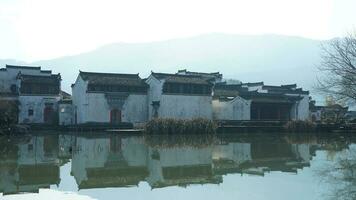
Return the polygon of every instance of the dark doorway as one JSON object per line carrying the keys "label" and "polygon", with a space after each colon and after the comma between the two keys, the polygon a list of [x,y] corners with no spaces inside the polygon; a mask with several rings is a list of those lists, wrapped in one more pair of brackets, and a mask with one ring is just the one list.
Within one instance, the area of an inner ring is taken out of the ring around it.
{"label": "dark doorway", "polygon": [[54,122],[54,113],[55,115],[54,111],[53,106],[45,106],[44,111],[44,123],[49,124],[53,124]]}
{"label": "dark doorway", "polygon": [[286,120],[290,120],[290,113],[292,105],[287,103],[263,103],[257,102],[259,103],[252,103],[251,108],[251,120],[280,120],[284,121]]}
{"label": "dark doorway", "polygon": [[110,123],[115,124],[117,124],[121,122],[121,110],[116,109],[112,109],[114,110],[111,110],[110,115]]}

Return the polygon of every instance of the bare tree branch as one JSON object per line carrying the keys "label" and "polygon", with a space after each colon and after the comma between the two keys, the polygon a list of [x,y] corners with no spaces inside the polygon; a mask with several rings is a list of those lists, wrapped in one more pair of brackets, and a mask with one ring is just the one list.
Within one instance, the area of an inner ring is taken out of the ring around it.
{"label": "bare tree branch", "polygon": [[347,37],[333,40],[326,43],[321,46],[322,53],[320,66],[318,67],[323,76],[321,79],[319,76],[318,80],[317,89],[321,92],[326,94],[333,95],[338,100],[346,100],[356,102],[356,34],[349,34]]}

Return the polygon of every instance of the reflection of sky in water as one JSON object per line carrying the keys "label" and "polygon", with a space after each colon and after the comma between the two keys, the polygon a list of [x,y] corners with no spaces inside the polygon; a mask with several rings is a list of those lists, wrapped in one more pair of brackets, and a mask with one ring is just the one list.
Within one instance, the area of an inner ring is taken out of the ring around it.
{"label": "reflection of sky in water", "polygon": [[[310,167],[301,167],[297,169],[297,173],[292,172],[266,171],[263,176],[237,173],[227,173],[227,175],[222,175],[222,183],[216,184],[192,184],[185,187],[174,186],[152,189],[148,182],[144,180],[140,181],[138,186],[128,187],[83,189],[79,190],[73,173],[72,164],[73,160],[60,167],[60,182],[58,186],[53,185],[48,189],[40,189],[38,194],[20,194],[0,196],[0,199],[48,199],[52,200],[59,199],[101,199],[105,200],[116,199],[200,199],[208,200],[217,199],[249,199],[258,200],[267,199],[280,200],[289,199],[293,200],[308,199],[316,200],[323,199],[332,186],[326,182],[322,180],[318,172],[326,166],[336,160],[340,154],[344,154],[345,150],[336,153],[336,155],[326,150],[317,150],[315,155],[310,162]],[[120,144],[122,148],[128,148],[129,143],[122,142]],[[165,159],[162,151],[160,157],[161,160]],[[204,160],[203,155],[198,155],[200,160]],[[189,162],[180,158],[181,162]],[[350,145],[351,150],[356,145]],[[125,156],[125,151],[120,149],[118,151],[123,151]],[[219,152],[215,155],[219,156],[221,152]],[[90,163],[91,161],[83,161]],[[185,150],[190,148],[184,148]]]}

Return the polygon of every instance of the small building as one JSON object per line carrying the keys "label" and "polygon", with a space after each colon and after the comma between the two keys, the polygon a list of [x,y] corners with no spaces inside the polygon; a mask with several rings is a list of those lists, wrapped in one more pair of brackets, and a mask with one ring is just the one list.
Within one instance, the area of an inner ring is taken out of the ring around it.
{"label": "small building", "polygon": [[225,83],[215,84],[213,92],[213,115],[215,120],[279,120],[283,121],[287,120],[307,120],[309,116],[309,92],[296,87],[297,84],[277,86],[270,86],[266,85],[262,82],[256,83],[228,84]]}
{"label": "small building", "polygon": [[200,75],[184,75],[178,74],[156,73],[152,72],[146,81],[150,87],[148,93],[149,115],[149,119],[156,118],[171,118],[184,119],[201,118],[212,119],[212,98],[211,93],[213,84]]}
{"label": "small building", "polygon": [[148,114],[147,107],[147,95],[148,85],[140,78],[138,74],[123,74],[105,73],[83,72],[81,70],[75,82],[72,86],[72,95],[74,119],[74,124],[82,124],[92,122],[117,124],[121,122],[139,123],[147,121]]}
{"label": "small building", "polygon": [[316,122],[339,122],[346,119],[346,115],[348,111],[348,107],[344,107],[338,104],[331,105],[325,106],[319,106],[315,105],[315,101],[311,101],[310,104],[310,111],[309,116],[311,121]]}
{"label": "small building", "polygon": [[41,70],[41,67],[21,66],[6,65],[6,68],[0,69],[0,100],[15,101],[18,108],[18,113],[16,113],[18,117],[18,123],[36,123],[57,124],[58,101],[60,100],[61,80],[60,74],[54,74],[49,70]]}

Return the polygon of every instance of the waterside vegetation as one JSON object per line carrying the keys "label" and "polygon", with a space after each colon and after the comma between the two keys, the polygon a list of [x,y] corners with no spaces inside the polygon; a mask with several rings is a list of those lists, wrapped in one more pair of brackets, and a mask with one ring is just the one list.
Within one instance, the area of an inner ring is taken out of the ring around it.
{"label": "waterside vegetation", "polygon": [[316,124],[310,121],[307,121],[298,120],[294,121],[288,121],[284,127],[287,132],[292,133],[306,133],[315,132],[317,127],[316,128]]}
{"label": "waterside vegetation", "polygon": [[217,127],[216,123],[211,120],[200,118],[193,119],[189,120],[177,119],[164,119],[159,118],[151,120],[146,124],[145,129],[145,133],[149,135],[160,134],[165,134],[169,135],[176,134],[215,134],[217,129]]}

